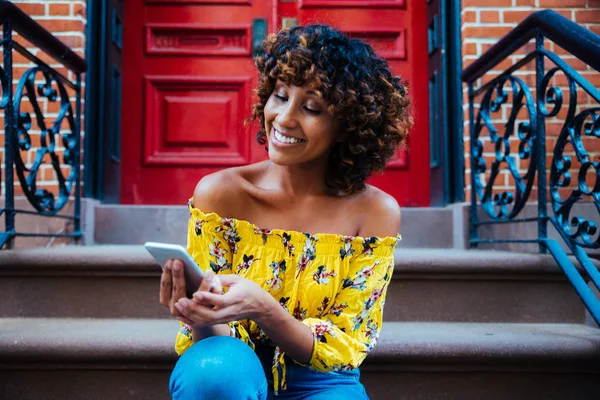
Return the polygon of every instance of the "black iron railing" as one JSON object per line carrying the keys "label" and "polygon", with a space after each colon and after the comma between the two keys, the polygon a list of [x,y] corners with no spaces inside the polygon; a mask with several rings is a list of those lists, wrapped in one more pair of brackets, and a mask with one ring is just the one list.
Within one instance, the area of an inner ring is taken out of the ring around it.
{"label": "black iron railing", "polygon": [[[585,202],[600,214],[600,161],[590,151],[590,146],[600,151],[600,91],[546,45],[552,42],[596,70],[600,72],[600,37],[551,10],[544,10],[532,14],[461,73],[461,78],[468,84],[470,140],[471,182],[470,241],[472,248],[484,243],[512,242],[523,243],[538,243],[541,252],[549,251],[563,270],[595,320],[600,324],[600,303],[585,280],[600,290],[600,274],[586,253],[586,249],[600,249],[600,233],[594,221],[577,213],[574,207]],[[480,228],[485,225],[537,222],[537,237],[521,239],[506,238],[480,239]],[[505,71],[494,76],[490,71],[531,41],[535,41],[534,49]],[[548,121],[556,122],[556,116],[560,116],[560,133],[554,139],[549,177],[547,173],[547,139],[546,130]],[[548,238],[548,221],[554,226],[563,242],[583,267],[582,273],[575,267],[559,242]],[[537,183],[537,217],[521,218],[521,213],[532,192]],[[499,180],[507,179],[514,185],[510,189]],[[485,221],[479,219],[481,209],[487,214]],[[548,201],[552,208],[552,216],[547,211]],[[531,87],[525,82],[531,77]],[[533,62],[535,67],[526,72]],[[586,102],[580,101],[587,93]],[[565,77],[560,84],[559,76]]]}
{"label": "black iron railing", "polygon": [[[0,106],[4,113],[5,126],[4,137],[4,177],[5,205],[0,210],[0,216],[4,213],[5,231],[0,233],[0,248],[12,248],[14,237],[21,236],[81,237],[80,222],[80,141],[82,74],[88,68],[85,61],[9,1],[0,0],[0,21],[3,30],[2,45],[3,65],[0,69],[0,79],[2,90]],[[73,220],[73,233],[45,234],[41,233],[19,232],[15,229],[15,219],[18,214],[29,214]],[[52,68],[12,38],[15,32],[61,64],[74,75],[74,80]],[[58,195],[36,186],[41,165],[48,163],[57,176]],[[16,172],[23,193],[35,211],[15,209],[14,176]],[[19,76],[15,76],[12,57],[17,52],[34,64]],[[46,121],[42,106],[43,102],[57,105],[58,112],[51,127]],[[71,197],[75,203],[72,215],[59,214]],[[39,144],[32,141],[31,130],[39,130]],[[33,160],[27,160],[27,154],[33,151]],[[71,102],[70,93],[74,93],[74,107]],[[14,88],[13,79],[20,79]],[[65,173],[60,167],[66,167]]]}

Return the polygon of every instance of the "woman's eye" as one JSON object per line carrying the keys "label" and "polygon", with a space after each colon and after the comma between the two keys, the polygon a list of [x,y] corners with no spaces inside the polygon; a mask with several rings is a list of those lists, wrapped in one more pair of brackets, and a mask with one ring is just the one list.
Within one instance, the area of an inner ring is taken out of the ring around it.
{"label": "woman's eye", "polygon": [[282,101],[286,101],[287,99],[286,97],[281,95],[275,94],[275,97],[278,99]]}
{"label": "woman's eye", "polygon": [[305,110],[311,114],[315,115],[319,115],[321,112],[320,110],[310,109],[312,108],[305,107]]}

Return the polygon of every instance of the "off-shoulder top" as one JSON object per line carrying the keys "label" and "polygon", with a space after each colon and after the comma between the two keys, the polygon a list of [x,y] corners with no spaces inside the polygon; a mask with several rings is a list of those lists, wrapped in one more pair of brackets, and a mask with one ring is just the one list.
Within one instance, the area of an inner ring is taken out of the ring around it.
{"label": "off-shoulder top", "polygon": [[[279,229],[261,229],[248,221],[221,217],[214,213],[206,213],[193,207],[190,199],[189,207],[191,214],[188,224],[187,250],[202,269],[210,268],[218,274],[235,274],[254,281],[275,298],[286,311],[311,329],[314,337],[313,353],[307,367],[320,372],[350,370],[358,367],[375,345],[382,325],[382,316],[387,289],[394,267],[393,252],[401,237],[357,237],[326,233],[313,234]],[[273,365],[274,391],[285,390],[285,354],[272,342],[252,319],[229,322],[232,335],[246,343],[254,349],[255,345],[275,346]],[[175,349],[181,356],[193,343],[191,328],[183,324],[176,338]]]}

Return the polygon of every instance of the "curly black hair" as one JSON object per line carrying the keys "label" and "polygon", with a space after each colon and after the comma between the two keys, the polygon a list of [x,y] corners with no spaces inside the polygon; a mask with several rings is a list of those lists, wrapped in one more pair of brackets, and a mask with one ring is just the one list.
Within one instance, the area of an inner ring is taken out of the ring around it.
{"label": "curly black hair", "polygon": [[259,101],[253,107],[250,121],[258,120],[260,124],[257,140],[259,144],[266,144],[264,108],[275,87],[277,80],[298,86],[308,85],[330,104],[328,111],[342,121],[343,140],[335,145],[330,155],[326,181],[328,186],[345,194],[355,193],[364,189],[366,180],[373,171],[381,172],[394,155],[398,146],[404,142],[412,123],[412,118],[409,112],[410,102],[405,84],[400,77],[393,76],[385,60],[378,56],[371,46],[358,39],[349,38],[337,30],[325,25],[310,25],[290,28],[271,35],[265,40],[262,54],[255,59],[259,74],[259,82],[257,93]]}

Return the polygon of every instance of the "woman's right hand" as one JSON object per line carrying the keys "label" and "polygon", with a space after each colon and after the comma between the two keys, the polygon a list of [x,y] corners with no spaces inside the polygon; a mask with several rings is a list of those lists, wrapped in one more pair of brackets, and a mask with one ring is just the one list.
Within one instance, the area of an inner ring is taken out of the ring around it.
{"label": "woman's right hand", "polygon": [[169,259],[164,266],[161,278],[159,300],[160,298],[160,304],[168,308],[172,316],[179,317],[182,316],[175,305],[180,298],[186,298],[186,287],[184,273],[184,265],[180,260]]}
{"label": "woman's right hand", "polygon": [[[183,307],[191,306],[196,307],[213,307],[208,305],[200,305],[194,298],[190,299],[186,297],[186,287],[184,271],[184,264],[179,260],[171,259],[166,262],[161,276],[160,297],[160,303],[168,308],[172,316],[176,317],[181,321],[193,327],[201,328],[205,325],[200,321],[192,321],[182,315],[180,311]],[[218,294],[222,294],[222,287],[218,277],[211,269],[205,273],[197,292],[208,292]]]}

